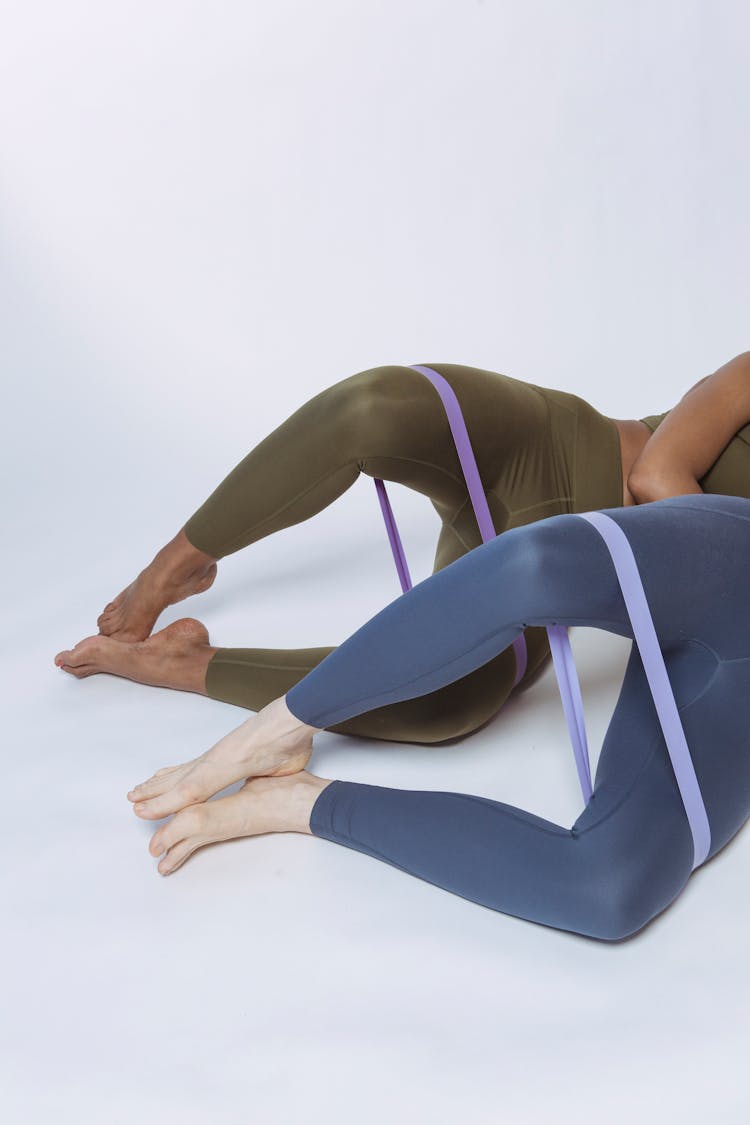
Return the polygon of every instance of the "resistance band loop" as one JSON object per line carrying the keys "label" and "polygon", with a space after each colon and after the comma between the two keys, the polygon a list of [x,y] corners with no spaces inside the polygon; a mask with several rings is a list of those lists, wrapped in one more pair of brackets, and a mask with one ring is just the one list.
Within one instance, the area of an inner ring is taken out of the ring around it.
{"label": "resistance band loop", "polygon": [[[694,869],[704,861],[710,848],[710,826],[636,562],[628,540],[620,526],[603,512],[577,513],[599,532],[610,552],[630,618],[693,837],[694,847]],[[589,755],[580,685],[570,644],[567,626],[551,625],[546,629],[584,801],[587,805],[593,793]],[[455,393],[443,376],[424,365],[410,365],[429,379],[438,392],[444,405],[483,543],[496,535],[463,416]],[[404,550],[383,480],[375,477],[375,484],[403,593],[412,587]],[[515,687],[527,667],[527,651],[523,633],[513,642],[516,661]]]}
{"label": "resistance band loop", "polygon": [[694,851],[693,869],[703,863],[709,852],[711,840],[709,821],[682,724],[634,555],[628,539],[618,523],[602,512],[577,513],[595,527],[602,537],[611,555],[655,706],[693,837]]}
{"label": "resistance band loop", "polygon": [[[439,393],[445,409],[483,542],[495,537],[496,533],[482,485],[464,419],[455,393],[446,379],[431,368],[421,365],[409,365],[427,377]],[[375,477],[375,483],[398,575],[404,593],[412,587],[404,550],[383,480]],[[517,666],[513,687],[519,683],[525,672],[527,664],[527,651],[523,633],[512,642]]]}

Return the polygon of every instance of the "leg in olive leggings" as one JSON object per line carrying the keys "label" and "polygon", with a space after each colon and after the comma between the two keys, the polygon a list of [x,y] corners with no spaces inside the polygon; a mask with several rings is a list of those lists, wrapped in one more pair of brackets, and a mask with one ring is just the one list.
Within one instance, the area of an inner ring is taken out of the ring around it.
{"label": "leg in olive leggings", "polygon": [[[311,518],[348,489],[362,473],[405,485],[428,496],[441,522],[433,570],[438,571],[482,543],[442,400],[428,378],[405,365],[370,368],[341,380],[311,398],[248,453],[184,525],[190,543],[216,558],[224,557],[276,531]],[[554,515],[621,505],[620,440],[614,423],[577,396],[531,384],[488,370],[453,364],[427,364],[448,379],[461,406],[497,533]],[[512,647],[468,675],[425,696],[383,706],[330,727],[333,731],[395,741],[436,742],[473,732],[496,715],[511,692],[516,669]],[[297,649],[219,648],[208,665],[205,691],[212,697],[256,711],[283,694],[323,660],[336,646]],[[550,654],[545,629],[531,626],[525,632],[529,658],[524,684],[539,671]],[[373,519],[381,518],[373,500]]]}

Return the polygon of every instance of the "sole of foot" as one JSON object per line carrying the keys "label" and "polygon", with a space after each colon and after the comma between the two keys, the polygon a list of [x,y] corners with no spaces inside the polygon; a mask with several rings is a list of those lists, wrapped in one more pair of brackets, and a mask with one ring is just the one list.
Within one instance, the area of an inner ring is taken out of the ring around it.
{"label": "sole of foot", "polygon": [[127,678],[143,684],[203,692],[205,681],[205,669],[214,650],[210,645],[208,631],[202,623],[192,618],[184,618],[172,623],[144,641],[128,642],[102,635],[95,635],[81,640],[72,649],[59,652],[53,660],[58,667],[79,679],[103,672]]}

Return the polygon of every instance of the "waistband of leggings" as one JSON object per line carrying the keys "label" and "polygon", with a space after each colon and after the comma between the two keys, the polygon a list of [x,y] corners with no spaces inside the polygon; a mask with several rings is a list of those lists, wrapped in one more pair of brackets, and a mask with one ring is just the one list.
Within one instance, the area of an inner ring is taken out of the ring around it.
{"label": "waistband of leggings", "polygon": [[619,432],[614,421],[601,413],[584,400],[579,400],[575,467],[576,511],[589,511],[612,507],[621,507],[623,503],[622,460]]}
{"label": "waistband of leggings", "polygon": [[568,471],[570,476],[569,486],[572,497],[572,510],[576,512],[592,511],[604,508],[621,507],[623,503],[622,484],[622,463],[619,433],[614,421],[597,410],[585,400],[571,393],[544,389],[553,415],[559,410],[575,417],[575,440]]}

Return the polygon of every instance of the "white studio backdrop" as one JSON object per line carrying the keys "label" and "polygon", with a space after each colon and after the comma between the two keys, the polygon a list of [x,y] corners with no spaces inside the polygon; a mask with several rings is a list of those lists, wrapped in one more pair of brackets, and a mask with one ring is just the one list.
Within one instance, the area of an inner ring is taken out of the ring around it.
{"label": "white studio backdrop", "polygon": [[[286,834],[204,849],[170,879],[160,879],[123,795],[158,767],[197,755],[248,714],[213,701],[100,676],[79,682],[53,668],[54,653],[96,631],[96,616],[249,449],[323,386],[380,363],[465,362],[582,395],[605,414],[624,419],[668,410],[695,381],[748,347],[750,196],[748,45],[750,10],[741,0],[368,0],[68,3],[0,1],[0,345],[4,543],[3,759],[6,782],[0,1110],[8,1121],[194,1123],[376,1121],[407,1113],[414,1122],[576,1121],[742,1120],[748,1099],[738,1083],[749,1044],[745,1023],[748,841],[741,835],[644,936],[622,946],[604,946],[493,913],[328,842]],[[279,647],[337,643],[399,592],[371,480],[364,478],[321,515],[226,559],[210,592],[166,611],[159,625],[190,613],[209,624],[214,643]],[[508,714],[459,748],[404,747],[322,735],[314,766],[321,774],[396,786],[477,791],[570,823],[579,812],[577,785],[551,670]],[[628,644],[605,634],[574,630],[592,744],[597,749],[619,690]],[[437,527],[425,498],[391,489],[414,575],[430,573]]]}

